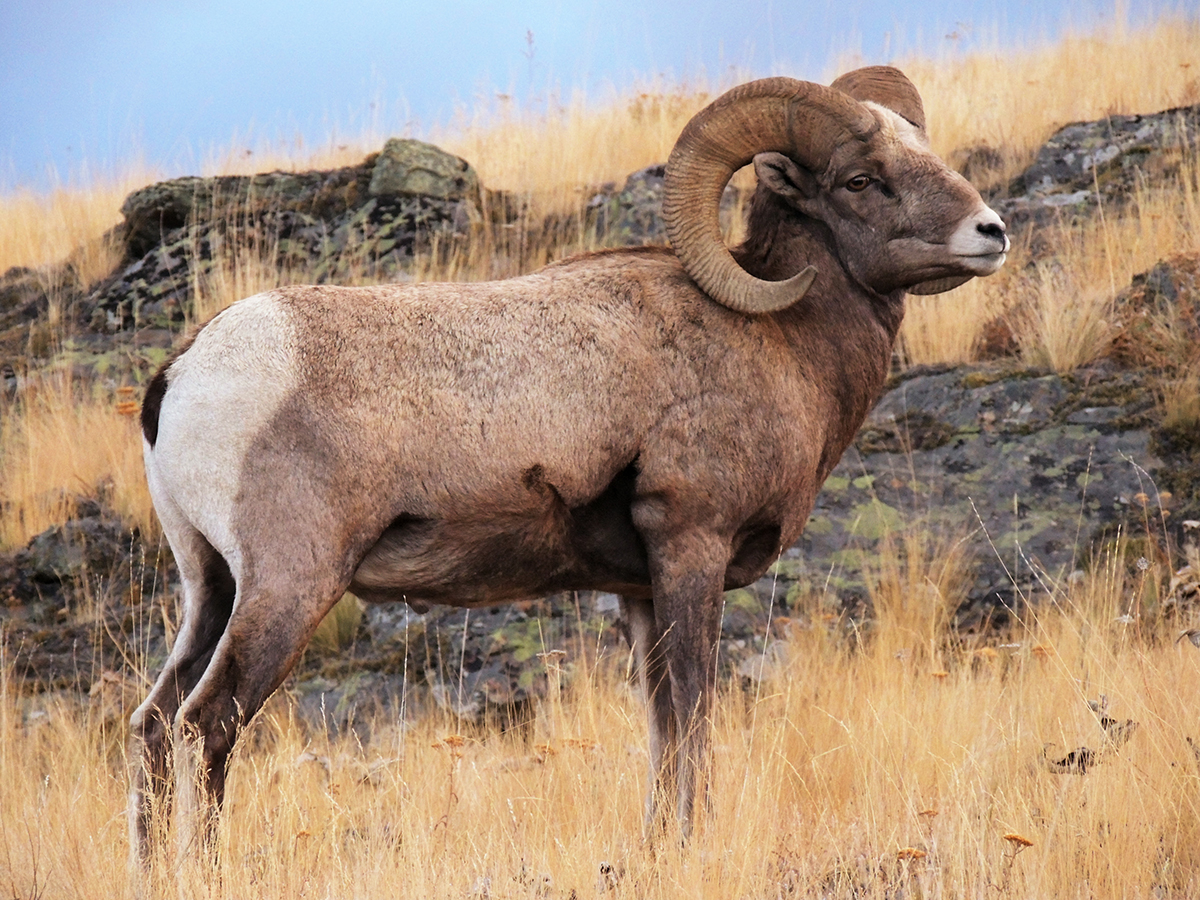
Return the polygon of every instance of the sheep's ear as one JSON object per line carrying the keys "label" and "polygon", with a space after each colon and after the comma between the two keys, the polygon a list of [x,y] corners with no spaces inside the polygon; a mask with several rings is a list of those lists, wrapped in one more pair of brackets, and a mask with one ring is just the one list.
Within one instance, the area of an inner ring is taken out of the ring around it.
{"label": "sheep's ear", "polygon": [[760,184],[794,204],[814,198],[818,191],[818,184],[814,175],[798,165],[786,155],[776,152],[764,152],[756,155],[753,160],[756,174]]}

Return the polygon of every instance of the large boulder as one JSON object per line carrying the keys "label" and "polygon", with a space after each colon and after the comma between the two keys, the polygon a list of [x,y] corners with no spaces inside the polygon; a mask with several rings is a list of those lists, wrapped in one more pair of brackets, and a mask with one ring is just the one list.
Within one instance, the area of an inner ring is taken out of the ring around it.
{"label": "large boulder", "polygon": [[106,592],[127,593],[131,588],[131,560],[142,557],[144,550],[139,532],[130,528],[117,516],[97,501],[90,499],[77,499],[75,515],[61,524],[52,526],[32,538],[24,548],[0,554],[0,605],[11,609],[37,602],[49,603],[51,607],[70,602],[76,595],[89,593],[102,583]]}
{"label": "large boulder", "polygon": [[371,155],[360,165],[332,170],[295,173],[277,171],[248,176],[184,177],[150,185],[130,194],[123,203],[124,235],[129,259],[139,259],[163,242],[171,233],[190,225],[221,222],[252,228],[263,215],[285,212],[299,213],[314,220],[332,221],[365,202],[377,155]]}
{"label": "large boulder", "polygon": [[0,627],[10,651],[6,663],[14,680],[26,690],[68,689],[88,691],[104,673],[119,669],[137,657],[152,665],[162,664],[167,648],[162,610],[157,607],[175,576],[165,548],[144,545],[140,535],[96,499],[75,498],[76,517],[43,531],[17,551],[0,552]]}
{"label": "large boulder", "polygon": [[416,254],[428,249],[436,238],[464,237],[479,218],[483,192],[474,170],[463,160],[424,142],[394,139],[358,165],[327,171],[261,173],[253,176],[185,177],[151,185],[130,194],[122,208],[126,263],[88,297],[86,324],[92,331],[114,333],[147,327],[178,327],[185,321],[196,286],[211,278],[233,251],[257,257],[263,263],[316,283],[356,277],[397,277]]}
{"label": "large boulder", "polygon": [[1014,608],[1086,566],[1120,526],[1135,527],[1168,503],[1156,493],[1151,475],[1162,466],[1152,447],[1153,393],[1147,376],[1104,365],[1069,375],[1022,370],[1011,363],[938,372],[910,372],[882,398],[822,490],[810,524],[798,546],[811,574],[853,592],[863,586],[863,560],[900,529],[917,525],[967,535],[976,576],[968,596],[980,614],[996,606]]}
{"label": "large boulder", "polygon": [[392,138],[388,140],[375,162],[367,192],[373,197],[396,195],[430,197],[441,200],[466,200],[478,205],[480,201],[480,184],[477,174],[467,161],[444,151],[434,145],[417,140]]}

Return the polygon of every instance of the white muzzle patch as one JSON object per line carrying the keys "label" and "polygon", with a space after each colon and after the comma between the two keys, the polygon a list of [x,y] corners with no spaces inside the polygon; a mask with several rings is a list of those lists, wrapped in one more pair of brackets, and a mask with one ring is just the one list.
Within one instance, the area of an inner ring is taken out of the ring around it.
{"label": "white muzzle patch", "polygon": [[1003,221],[995,211],[982,204],[977,211],[962,221],[947,243],[948,250],[963,264],[977,275],[983,276],[992,274],[1002,266],[1011,245]]}

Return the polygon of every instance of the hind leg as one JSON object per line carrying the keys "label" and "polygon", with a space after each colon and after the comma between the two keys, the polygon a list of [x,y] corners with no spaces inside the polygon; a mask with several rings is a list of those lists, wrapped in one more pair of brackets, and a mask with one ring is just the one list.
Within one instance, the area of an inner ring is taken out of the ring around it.
{"label": "hind leg", "polygon": [[129,815],[131,854],[136,864],[147,864],[152,848],[153,823],[156,816],[165,821],[169,817],[170,793],[170,726],[180,705],[199,681],[217,645],[233,607],[235,587],[229,568],[204,537],[164,503],[160,503],[160,513],[181,577],[183,600],[180,630],[164,666],[151,691],[131,717],[129,757],[132,763]]}
{"label": "hind leg", "polygon": [[181,704],[175,719],[175,774],[177,839],[180,860],[211,857],[214,819],[223,801],[229,757],[239,733],[289,673],[320,621],[344,592],[350,575],[335,574],[341,567],[330,559],[328,564],[282,571],[276,568],[270,576],[242,577],[233,613],[199,683]]}

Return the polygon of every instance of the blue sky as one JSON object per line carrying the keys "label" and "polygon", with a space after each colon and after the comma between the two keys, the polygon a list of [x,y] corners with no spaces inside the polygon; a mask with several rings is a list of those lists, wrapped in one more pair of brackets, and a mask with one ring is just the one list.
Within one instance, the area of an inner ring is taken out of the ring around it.
{"label": "blue sky", "polygon": [[[980,43],[1013,46],[1051,39],[1065,28],[1088,29],[1115,16],[1113,0],[839,0],[603,0],[512,2],[445,0],[439,3],[252,0],[0,0],[0,190],[48,184],[51,169],[63,180],[78,176],[85,160],[94,172],[116,169],[138,156],[168,176],[198,171],[209,154],[235,140],[324,144],[334,132],[354,137],[368,125],[391,134],[423,135],[432,126],[502,90],[531,105],[551,92],[585,88],[593,97],[655,77],[720,79],[732,69],[751,75],[785,74],[817,80],[829,77],[838,54],[859,53],[866,62],[884,62],[907,53],[966,50]],[[1136,25],[1166,8],[1194,15],[1199,1],[1126,0],[1122,11]]]}

